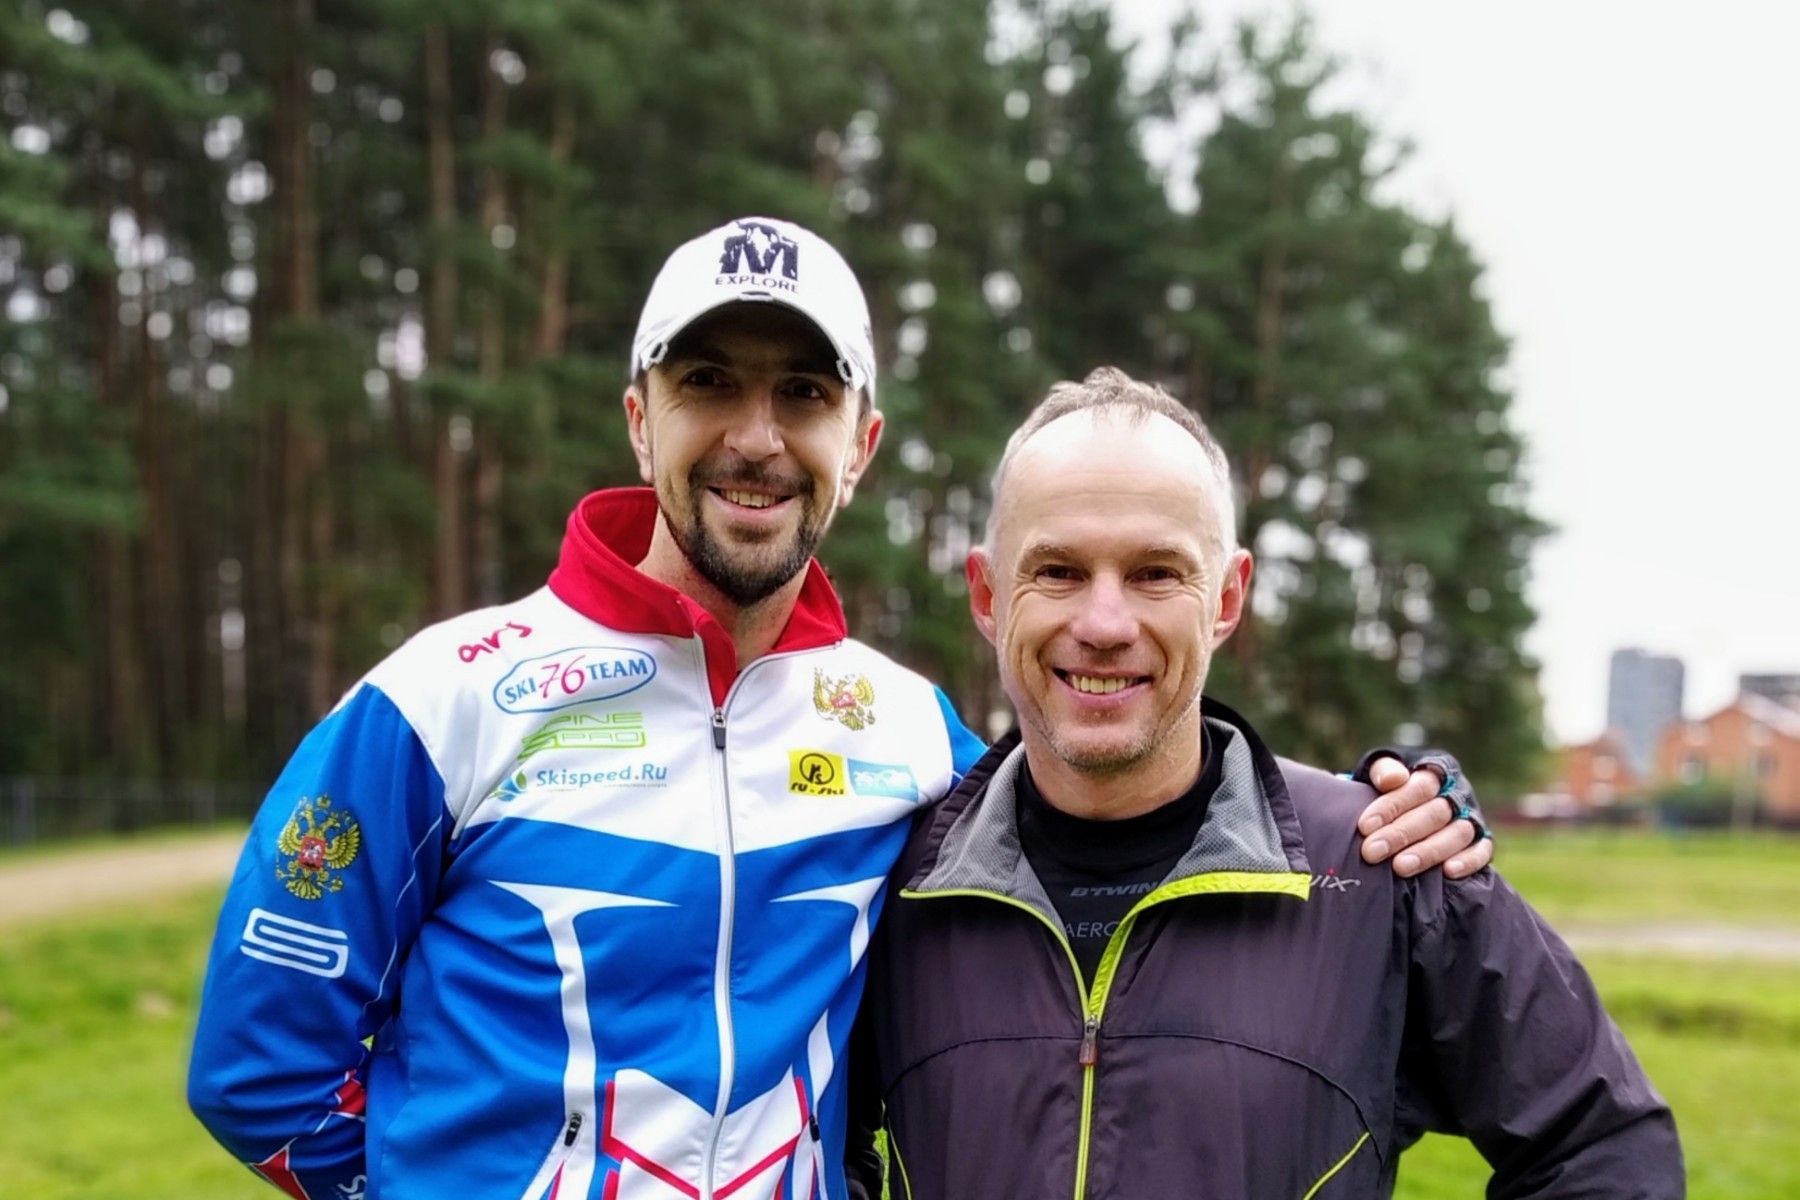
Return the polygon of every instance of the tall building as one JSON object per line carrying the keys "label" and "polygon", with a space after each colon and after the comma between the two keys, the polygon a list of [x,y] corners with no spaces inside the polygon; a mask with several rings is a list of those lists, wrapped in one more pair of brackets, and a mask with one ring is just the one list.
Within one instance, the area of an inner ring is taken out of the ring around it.
{"label": "tall building", "polygon": [[1607,726],[1617,731],[1628,761],[1639,778],[1651,776],[1657,743],[1663,730],[1681,721],[1685,670],[1679,658],[1649,654],[1637,648],[1615,650],[1610,661]]}

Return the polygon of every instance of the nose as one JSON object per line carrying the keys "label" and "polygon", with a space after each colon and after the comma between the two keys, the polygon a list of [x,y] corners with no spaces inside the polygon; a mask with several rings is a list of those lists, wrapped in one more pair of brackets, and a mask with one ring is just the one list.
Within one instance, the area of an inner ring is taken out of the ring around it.
{"label": "nose", "polygon": [[758,384],[746,388],[734,410],[724,438],[727,447],[750,462],[763,461],[781,454],[784,444],[772,385]]}
{"label": "nose", "polygon": [[1077,600],[1078,607],[1070,624],[1070,633],[1083,644],[1098,649],[1114,649],[1131,644],[1138,634],[1138,623],[1122,579],[1110,573],[1099,573],[1091,578]]}

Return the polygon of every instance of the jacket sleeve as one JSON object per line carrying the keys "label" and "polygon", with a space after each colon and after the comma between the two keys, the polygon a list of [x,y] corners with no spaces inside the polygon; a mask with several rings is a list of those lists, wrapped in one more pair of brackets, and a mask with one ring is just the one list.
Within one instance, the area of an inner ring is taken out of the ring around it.
{"label": "jacket sleeve", "polygon": [[849,1088],[849,1115],[844,1166],[850,1200],[882,1200],[885,1165],[877,1140],[885,1116],[875,1066],[867,998],[865,993],[864,1010],[853,1027],[850,1045]]}
{"label": "jacket sleeve", "polygon": [[1426,1130],[1468,1136],[1495,1171],[1487,1192],[1491,1200],[1562,1197],[1661,1200],[1685,1196],[1683,1161],[1671,1112],[1650,1082],[1570,949],[1498,874],[1488,870],[1463,881],[1446,881],[1436,874],[1422,878],[1416,895],[1399,1113],[1402,1145]]}
{"label": "jacket sleeve", "polygon": [[207,1130],[254,1171],[293,1196],[360,1196],[365,1185],[363,1095],[371,1041],[393,1011],[399,968],[437,891],[447,828],[443,783],[420,738],[379,688],[364,683],[304,740],[262,804],[224,901],[203,988],[188,1080],[188,1102]]}
{"label": "jacket sleeve", "polygon": [[964,724],[948,697],[941,688],[933,688],[945,723],[950,744],[954,776],[951,787],[955,786],[980,759],[987,749],[986,744]]}

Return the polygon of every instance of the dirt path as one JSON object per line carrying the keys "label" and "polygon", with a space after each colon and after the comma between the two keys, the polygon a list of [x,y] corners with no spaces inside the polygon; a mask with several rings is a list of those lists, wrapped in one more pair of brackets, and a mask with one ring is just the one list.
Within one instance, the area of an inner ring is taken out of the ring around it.
{"label": "dirt path", "polygon": [[[245,837],[242,831],[173,838],[161,837],[145,844],[47,853],[44,857],[0,865],[0,928],[85,910],[115,907],[148,894],[222,885],[229,877]],[[1700,922],[1668,922],[1621,926],[1560,926],[1559,931],[1579,953],[1663,954],[1699,958],[1748,958],[1777,961],[1800,961],[1800,929],[1726,925]]]}
{"label": "dirt path", "polygon": [[243,830],[175,838],[159,837],[145,844],[51,852],[19,862],[0,862],[0,928],[24,924],[67,913],[118,906],[150,893],[167,894],[190,888],[218,886],[228,880],[246,836]]}
{"label": "dirt path", "polygon": [[1800,961],[1800,929],[1725,925],[1697,922],[1669,922],[1615,927],[1559,927],[1558,931],[1579,954],[1658,954],[1678,957],[1754,959],[1769,961]]}

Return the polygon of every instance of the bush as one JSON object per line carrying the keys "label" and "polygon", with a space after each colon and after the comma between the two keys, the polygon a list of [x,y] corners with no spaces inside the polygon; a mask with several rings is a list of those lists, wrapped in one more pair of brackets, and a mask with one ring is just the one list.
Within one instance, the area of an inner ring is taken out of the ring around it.
{"label": "bush", "polygon": [[1762,820],[1760,799],[1750,783],[1724,777],[1704,776],[1697,781],[1666,787],[1649,795],[1648,802],[1663,825],[1690,828],[1723,828],[1739,823],[1760,824]]}

